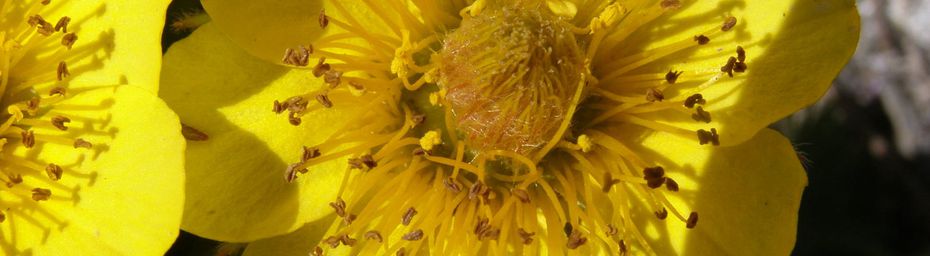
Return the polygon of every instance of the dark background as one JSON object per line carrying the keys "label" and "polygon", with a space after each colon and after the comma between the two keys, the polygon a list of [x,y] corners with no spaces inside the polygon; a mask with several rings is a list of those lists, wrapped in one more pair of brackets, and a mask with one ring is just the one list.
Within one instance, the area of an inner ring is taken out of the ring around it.
{"label": "dark background", "polygon": [[[773,125],[791,139],[802,158],[806,160],[809,182],[802,198],[795,255],[930,255],[930,64],[930,0],[858,0],[862,29],[858,50],[850,63],[836,80],[834,86],[820,102]],[[191,31],[172,29],[170,25],[185,14],[203,12],[198,0],[174,0],[169,9],[163,39],[163,49],[167,49],[170,44],[187,36]],[[221,244],[183,232],[167,255],[216,255]]]}

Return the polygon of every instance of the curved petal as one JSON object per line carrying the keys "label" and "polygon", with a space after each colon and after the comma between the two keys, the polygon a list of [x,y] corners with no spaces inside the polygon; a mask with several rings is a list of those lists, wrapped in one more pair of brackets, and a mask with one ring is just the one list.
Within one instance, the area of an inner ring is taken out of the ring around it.
{"label": "curved petal", "polygon": [[[73,77],[69,84],[72,89],[102,85],[131,84],[157,93],[161,56],[160,40],[169,0],[135,1],[111,1],[95,0],[93,1],[54,1],[47,7],[42,9],[41,15],[52,22],[57,21],[60,17],[67,16],[72,19],[68,28],[79,36],[71,50],[67,50],[65,60],[72,72],[81,75]],[[44,58],[23,60],[19,67],[33,67],[45,65],[53,72],[56,66],[44,62]]]}
{"label": "curved petal", "polygon": [[[691,41],[694,36],[718,29],[727,16],[736,17],[737,24],[732,31],[710,36],[710,43],[679,52],[634,70],[630,73],[663,73],[673,70],[684,70],[681,79],[687,82],[672,85],[666,92],[666,97],[686,97],[696,92],[694,88],[708,80],[712,74],[722,74],[719,79],[701,92],[708,103],[703,108],[710,112],[713,121],[707,124],[693,120],[690,115],[677,110],[669,110],[643,115],[646,119],[657,120],[690,130],[717,128],[720,134],[720,142],[725,145],[735,145],[753,137],[757,131],[799,109],[807,106],[819,99],[854,52],[859,36],[859,19],[854,1],[846,0],[808,1],[804,0],[751,2],[715,0],[711,1],[682,1],[684,6],[645,26],[603,57],[617,59],[677,42]],[[736,57],[737,45],[745,48],[748,70],[744,73],[736,73],[733,78],[719,72],[729,57]],[[696,76],[702,79],[687,81]],[[605,73],[611,70],[598,70]]]}
{"label": "curved petal", "polygon": [[795,243],[798,212],[802,193],[807,184],[806,174],[790,142],[779,133],[765,128],[742,144],[730,147],[709,148],[699,147],[689,140],[672,135],[657,133],[644,139],[641,144],[634,147],[637,152],[648,152],[646,159],[656,159],[656,164],[666,167],[667,176],[678,182],[681,188],[679,192],[664,193],[686,219],[692,210],[698,213],[698,223],[694,229],[686,229],[686,225],[671,214],[665,221],[658,221],[652,213],[640,207],[637,220],[651,244],[659,255],[785,255],[790,253]]}
{"label": "curved petal", "polygon": [[[236,242],[249,241],[290,232],[308,222],[332,212],[326,203],[334,199],[342,177],[341,173],[311,171],[293,184],[286,183],[284,172],[288,164],[300,159],[302,147],[317,144],[334,132],[343,116],[352,116],[354,112],[329,110],[317,111],[304,117],[301,126],[290,125],[286,116],[271,112],[274,100],[283,100],[319,87],[321,83],[309,70],[293,70],[265,62],[251,56],[225,37],[215,25],[208,23],[193,33],[190,37],[175,44],[167,53],[163,72],[161,97],[178,113],[183,123],[208,134],[209,140],[191,142],[188,147],[188,170],[187,200],[182,228],[197,235],[217,240]],[[334,169],[345,168],[345,159],[337,159],[319,168]]]}
{"label": "curved petal", "polygon": [[[327,228],[332,224],[333,218],[323,218],[314,222],[308,223],[302,227],[290,233],[283,235],[259,240],[249,243],[243,254],[249,256],[253,255],[258,256],[262,255],[295,256],[300,256],[307,255],[313,251],[318,241],[322,240]],[[331,250],[328,255],[350,255],[347,250]],[[338,252],[346,252],[341,254]]]}
{"label": "curved petal", "polygon": [[34,127],[38,141],[33,149],[17,148],[11,153],[18,163],[31,162],[44,168],[44,163],[59,164],[64,170],[60,180],[51,182],[44,174],[25,175],[23,184],[15,185],[21,189],[39,187],[51,189],[51,197],[46,201],[37,202],[28,198],[9,197],[2,199],[5,205],[16,203],[23,205],[20,209],[7,209],[5,222],[0,225],[3,231],[0,246],[9,255],[52,255],[64,253],[107,255],[161,255],[168,249],[176,237],[181,220],[184,176],[183,165],[184,142],[179,133],[178,119],[165,104],[145,89],[128,86],[71,92],[74,96],[57,104],[53,111],[73,119],[68,133],[57,136],[70,139],[72,135],[93,143],[93,149],[78,149],[67,143],[59,143],[51,139],[54,128]]}

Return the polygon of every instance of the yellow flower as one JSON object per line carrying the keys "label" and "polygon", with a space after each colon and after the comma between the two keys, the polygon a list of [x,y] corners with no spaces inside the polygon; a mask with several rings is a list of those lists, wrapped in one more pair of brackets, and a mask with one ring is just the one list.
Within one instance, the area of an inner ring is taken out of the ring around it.
{"label": "yellow flower", "polygon": [[176,238],[181,219],[184,145],[177,117],[156,96],[160,64],[160,34],[168,1],[118,1],[17,0],[0,2],[0,110],[0,184],[0,250],[2,255],[162,255]]}
{"label": "yellow flower", "polygon": [[203,1],[213,21],[173,47],[166,56],[162,95],[186,123],[210,135],[208,140],[191,143],[188,153],[188,184],[183,229],[212,239],[250,243],[245,254],[296,255],[329,251],[368,254],[621,254],[788,254],[794,243],[797,211],[806,176],[788,140],[765,126],[817,100],[851,55],[858,37],[858,18],[853,1],[483,1],[330,1],[320,4],[284,0],[273,5],[244,1]]}

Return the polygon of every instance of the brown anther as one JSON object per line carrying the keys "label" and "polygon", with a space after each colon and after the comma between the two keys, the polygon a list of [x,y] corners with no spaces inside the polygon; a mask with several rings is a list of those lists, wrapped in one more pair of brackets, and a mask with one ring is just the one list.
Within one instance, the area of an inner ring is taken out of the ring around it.
{"label": "brown anther", "polygon": [[344,235],[340,237],[340,242],[344,245],[350,246],[351,247],[355,245],[357,241],[357,240],[352,238],[347,235]]}
{"label": "brown anther", "polygon": [[567,236],[572,234],[573,232],[573,227],[571,223],[567,221],[563,227],[563,231],[566,235]]}
{"label": "brown anther", "polygon": [[27,19],[27,23],[31,26],[36,26],[45,21],[40,15],[36,14],[31,16]]}
{"label": "brown anther", "polygon": [[62,96],[66,96],[66,89],[62,87],[55,87],[49,91],[49,96],[54,96],[58,95]]}
{"label": "brown anther", "polygon": [[699,36],[694,36],[694,41],[695,41],[700,45],[704,45],[710,42],[710,38],[704,35],[697,35]]}
{"label": "brown anther", "polygon": [[727,73],[729,77],[733,77],[733,73],[737,60],[736,58],[732,56],[728,58],[727,63],[723,66],[720,68],[721,72]]}
{"label": "brown anther", "polygon": [[353,81],[349,81],[351,82],[348,82],[348,85],[354,89],[357,90],[361,91],[365,90],[365,87],[361,84],[357,82]]}
{"label": "brown anther", "polygon": [[37,110],[40,105],[41,101],[41,98],[37,97],[33,97],[33,98],[26,102],[26,105],[28,110],[33,112]]}
{"label": "brown anther", "polygon": [[333,103],[332,102],[326,94],[318,94],[315,98],[323,107],[327,108],[331,108],[333,107]]}
{"label": "brown anther", "polygon": [[70,24],[71,18],[67,16],[62,16],[59,20],[54,27],[55,31],[59,31],[63,33],[68,33],[67,29],[69,22]]}
{"label": "brown anther", "polygon": [[698,219],[698,213],[696,212],[691,212],[686,222],[686,226],[688,229],[692,229],[697,225]]}
{"label": "brown anther", "polygon": [[321,28],[325,28],[327,27],[329,23],[329,19],[327,15],[325,13],[325,9],[322,9],[320,12],[318,19],[319,24]]}
{"label": "brown anther", "polygon": [[50,4],[51,0],[45,0],[41,1],[42,6],[43,5],[47,5]]}
{"label": "brown anther", "polygon": [[654,211],[655,216],[660,220],[665,220],[668,216],[668,211],[664,208],[663,208],[659,210],[655,212]]}
{"label": "brown anther", "polygon": [[361,170],[366,168],[370,169],[376,167],[377,163],[370,154],[365,154],[357,158],[350,158],[348,161],[349,166],[355,169],[359,169]]}
{"label": "brown anther", "polygon": [[291,125],[298,126],[302,123],[302,121],[299,117],[295,115],[298,113],[294,112],[290,112],[288,115],[288,120]]}
{"label": "brown anther", "polygon": [[70,75],[67,65],[65,61],[61,61],[58,65],[56,70],[57,78],[58,81],[62,81],[65,78],[69,77]]}
{"label": "brown anther", "polygon": [[81,138],[78,138],[74,141],[73,146],[75,149],[80,148],[90,149],[93,148],[93,144],[92,143]]}
{"label": "brown anther", "polygon": [[310,49],[300,44],[299,49],[287,48],[283,57],[282,60],[283,63],[288,65],[304,67],[309,65],[309,60],[313,50],[311,45]]}
{"label": "brown anther", "polygon": [[323,249],[321,247],[317,246],[312,250],[311,256],[323,256]]}
{"label": "brown anther", "polygon": [[9,181],[7,184],[8,187],[13,187],[14,185],[21,184],[23,181],[22,175],[20,174],[8,174],[7,176],[9,180]]}
{"label": "brown anther", "polygon": [[186,140],[193,141],[205,141],[209,139],[209,136],[205,133],[188,125],[181,123],[181,132],[183,136]]}
{"label": "brown anther", "polygon": [[644,168],[643,172],[644,178],[647,182],[647,186],[653,189],[660,187],[665,181],[664,173],[664,169],[660,166],[655,166],[657,167]]}
{"label": "brown anther", "polygon": [[417,229],[417,230],[404,234],[402,237],[403,240],[412,241],[417,241],[423,238],[424,234],[423,230],[421,229]]}
{"label": "brown anther", "polygon": [[61,41],[61,45],[65,46],[68,50],[72,49],[73,45],[77,41],[78,37],[75,33],[70,33],[63,35]]}
{"label": "brown anther", "polygon": [[323,244],[324,243],[328,245],[332,248],[336,248],[340,245],[341,241],[340,237],[330,236],[323,240]]}
{"label": "brown anther", "polygon": [[470,199],[474,199],[479,196],[486,196],[489,192],[488,188],[479,180],[480,181],[477,181],[470,187],[468,197]]}
{"label": "brown anther", "polygon": [[621,255],[626,255],[628,251],[628,248],[624,240],[621,239],[619,242],[620,252]]}
{"label": "brown anther", "polygon": [[609,224],[607,226],[607,231],[604,233],[608,236],[614,236],[618,234],[619,233],[619,229],[614,226],[615,225]]}
{"label": "brown anther", "polygon": [[304,146],[301,158],[301,162],[305,162],[309,160],[320,156],[321,154],[319,148],[315,147],[308,147]]}
{"label": "brown anther", "polygon": [[692,118],[693,120],[702,122],[709,123],[711,122],[711,117],[710,113],[704,110],[703,107],[699,106],[696,108],[696,112],[692,114]]}
{"label": "brown anther", "polygon": [[343,218],[343,220],[346,225],[350,225],[357,219],[357,215],[353,214],[348,214],[347,216]]}
{"label": "brown anther", "polygon": [[[55,30],[54,25],[39,17],[40,19],[37,24],[37,30],[36,28],[37,33],[38,33],[44,36],[50,36],[53,32],[54,34]],[[39,15],[34,15],[37,16]]]}
{"label": "brown anther", "polygon": [[747,64],[744,62],[737,62],[734,66],[733,71],[738,73],[742,73],[746,71],[748,68]]}
{"label": "brown anther", "polygon": [[305,111],[309,103],[307,100],[300,96],[295,96],[288,99],[283,103],[280,104],[286,107],[288,111],[295,112],[301,112]]}
{"label": "brown anther", "polygon": [[609,172],[605,172],[604,182],[603,185],[602,190],[604,193],[608,193],[611,190],[612,186],[621,182],[619,179],[613,179],[611,173]]}
{"label": "brown anther", "polygon": [[711,131],[707,131],[703,129],[698,130],[697,133],[700,145],[704,145],[710,143],[715,146],[719,146],[719,136],[716,129],[711,127]]}
{"label": "brown anther", "polygon": [[684,106],[688,108],[692,108],[697,104],[703,105],[707,102],[706,101],[701,94],[696,94],[689,96],[684,102]]}
{"label": "brown anther", "polygon": [[329,205],[334,209],[336,214],[341,217],[345,217],[346,211],[345,213],[346,203],[342,198],[336,198],[338,199],[334,202],[330,202]]}
{"label": "brown anther", "polygon": [[535,236],[535,232],[529,232],[523,229],[524,228],[519,228],[518,231],[518,233],[521,238],[523,242],[523,244],[528,245],[532,243],[534,239],[532,238]]}
{"label": "brown anther", "polygon": [[39,188],[35,188],[31,190],[32,194],[31,196],[34,201],[47,201],[51,196],[51,192],[49,189]]}
{"label": "brown anther", "polygon": [[322,57],[318,60],[318,64],[313,68],[312,72],[315,78],[316,77],[320,77],[324,75],[327,71],[331,70],[331,68],[330,64],[326,63],[325,64],[326,57]]}
{"label": "brown anther", "polygon": [[404,256],[406,255],[405,251],[406,249],[402,247],[398,249],[398,250],[395,254],[395,256]]}
{"label": "brown anther", "polygon": [[527,190],[517,188],[512,190],[511,193],[523,203],[530,203],[530,196]]}
{"label": "brown anther", "polygon": [[324,82],[329,85],[330,88],[334,88],[338,86],[341,82],[341,79],[343,72],[338,71],[334,70],[329,70],[323,73]]}
{"label": "brown anther", "polygon": [[587,238],[583,237],[580,232],[573,232],[568,238],[568,240],[566,246],[570,249],[575,249],[583,245],[587,242]]}
{"label": "brown anther", "polygon": [[365,233],[364,236],[365,238],[370,240],[374,240],[380,243],[384,240],[383,239],[380,233],[377,231],[372,230]]}
{"label": "brown anther", "polygon": [[660,4],[660,6],[664,9],[668,10],[677,9],[681,7],[681,4],[679,0],[663,0]]}
{"label": "brown anther", "polygon": [[745,62],[746,57],[746,53],[744,48],[740,46],[737,46],[736,52],[737,54],[737,58],[738,62]]}
{"label": "brown anther", "polygon": [[4,215],[1,211],[0,214],[0,223],[4,222],[6,218],[5,213]]}
{"label": "brown anther", "polygon": [[47,175],[51,180],[56,181],[60,180],[61,178],[63,173],[63,169],[59,166],[55,164],[51,163],[49,164],[48,164],[45,170]]}
{"label": "brown anther", "polygon": [[679,191],[679,187],[678,183],[671,178],[666,177],[666,181],[665,183],[666,189],[670,191],[675,192]]}
{"label": "brown anther", "polygon": [[60,116],[56,116],[51,119],[51,124],[56,128],[63,131],[67,131],[68,129],[69,128],[65,125],[70,122],[71,122],[71,119],[67,117],[58,115]]}
{"label": "brown anther", "polygon": [[454,194],[458,194],[461,190],[461,186],[453,177],[449,177],[443,181],[444,186]]}
{"label": "brown anther", "polygon": [[474,229],[474,234],[479,235],[487,231],[490,227],[489,223],[489,219],[481,217],[479,217],[479,219]]}
{"label": "brown anther", "polygon": [[674,84],[680,76],[680,75],[684,73],[684,71],[677,71],[669,70],[665,77],[667,83],[670,84]]}
{"label": "brown anther", "polygon": [[21,132],[22,140],[23,145],[27,148],[32,148],[35,144],[35,136],[33,131],[31,130],[28,130]]}
{"label": "brown anther", "polygon": [[721,31],[728,31],[732,29],[737,23],[737,19],[736,18],[731,16],[732,17],[727,17],[722,26],[721,27]]}
{"label": "brown anther", "polygon": [[421,148],[415,148],[412,152],[413,155],[418,156],[427,155],[428,153],[428,152]]}
{"label": "brown anther", "polygon": [[416,211],[414,207],[410,207],[404,214],[402,217],[402,224],[406,226],[409,225],[413,218],[418,212]]}
{"label": "brown anther", "polygon": [[288,105],[285,101],[284,103],[280,102],[277,100],[276,99],[273,103],[273,109],[272,109],[274,113],[279,114],[283,113],[288,107]]}
{"label": "brown anther", "polygon": [[422,114],[416,114],[411,117],[411,121],[412,121],[414,126],[416,126],[421,124],[426,121],[426,116]]}
{"label": "brown anther", "polygon": [[659,101],[659,102],[663,101],[665,97],[662,91],[657,88],[652,87],[654,88],[649,88],[646,93],[646,100],[650,102],[654,102]]}
{"label": "brown anther", "polygon": [[305,173],[309,171],[305,168],[301,168],[302,163],[293,163],[288,166],[285,171],[285,178],[286,182],[290,183],[294,182],[297,178],[298,177],[298,173]]}

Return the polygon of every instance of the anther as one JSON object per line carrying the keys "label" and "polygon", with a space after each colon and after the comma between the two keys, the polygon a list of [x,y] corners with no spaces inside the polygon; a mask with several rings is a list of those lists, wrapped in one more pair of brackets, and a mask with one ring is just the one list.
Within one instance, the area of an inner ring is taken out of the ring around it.
{"label": "anther", "polygon": [[92,143],[81,138],[78,138],[74,141],[73,146],[75,149],[80,148],[84,148],[89,149],[93,148],[93,144]]}
{"label": "anther", "polygon": [[295,112],[290,112],[288,115],[288,119],[289,123],[295,126],[299,126],[302,122],[302,120],[298,117],[297,117]]}
{"label": "anther", "polygon": [[737,60],[736,58],[731,56],[732,57],[729,57],[726,64],[722,67],[720,68],[721,72],[727,73],[729,77],[733,77],[733,73]]}
{"label": "anther", "polygon": [[288,166],[285,171],[285,178],[286,182],[290,183],[294,182],[297,178],[298,177],[298,173],[305,173],[309,171],[305,168],[298,168],[303,164],[301,163],[293,163]]}
{"label": "anther", "polygon": [[63,33],[68,33],[67,27],[71,20],[71,18],[67,16],[62,16],[59,20],[55,26],[55,28],[54,26],[55,31],[59,31]]}
{"label": "anther", "polygon": [[422,124],[426,119],[426,115],[420,114],[416,114],[411,117],[411,121],[412,121],[414,126],[416,126]]}
{"label": "anther", "polygon": [[669,84],[674,84],[680,76],[680,75],[684,73],[684,71],[677,71],[669,70],[667,74],[665,76],[666,82]]}
{"label": "anther", "polygon": [[283,111],[287,110],[288,106],[287,102],[282,103],[277,100],[276,99],[273,103],[273,109],[272,109],[274,113],[279,114],[283,113]]}
{"label": "anther", "polygon": [[643,169],[644,178],[647,182],[647,186],[653,189],[660,187],[661,185],[665,183],[664,170],[665,169],[660,166],[645,168]]}
{"label": "anther", "polygon": [[302,162],[305,162],[309,160],[320,156],[321,154],[319,148],[315,147],[308,147],[304,146],[301,158]]}
{"label": "anther", "polygon": [[342,244],[345,245],[352,247],[353,246],[356,244],[357,240],[352,238],[347,235],[344,235],[339,238],[339,239]]}
{"label": "anther", "polygon": [[676,192],[679,191],[679,186],[677,182],[676,182],[671,178],[666,177],[665,185],[668,191]]}
{"label": "anther", "polygon": [[626,255],[626,254],[628,251],[627,245],[626,245],[625,241],[621,239],[620,241],[619,239],[619,243],[620,251],[621,255]]}
{"label": "anther", "polygon": [[580,232],[573,232],[568,238],[567,244],[566,246],[570,249],[575,249],[583,245],[587,242],[587,238],[583,237]]}
{"label": "anther", "polygon": [[37,111],[38,107],[39,107],[41,102],[41,98],[37,97],[34,97],[27,102],[26,103],[27,108],[30,112],[34,112]]}
{"label": "anther", "polygon": [[300,96],[295,96],[288,99],[287,99],[285,103],[282,103],[284,107],[286,107],[288,111],[295,112],[302,112],[306,110],[307,106],[309,103],[307,100]]}
{"label": "anther", "polygon": [[21,132],[22,140],[23,145],[27,148],[32,148],[35,144],[35,136],[33,131],[32,130],[29,130]]}
{"label": "anther", "polygon": [[402,239],[409,241],[417,241],[421,239],[424,235],[424,233],[422,229],[417,229],[417,230],[407,233],[402,236]]}
{"label": "anther", "polygon": [[1,212],[0,213],[0,223],[4,222],[6,218],[6,215]]}
{"label": "anther", "polygon": [[21,174],[8,174],[7,176],[9,180],[6,185],[11,188],[12,187],[23,182],[23,179]]}
{"label": "anther", "polygon": [[616,235],[619,233],[619,229],[617,228],[612,224],[608,224],[607,227],[607,231],[605,231],[605,233],[607,236],[611,236],[611,237]]}
{"label": "anther", "polygon": [[47,5],[50,4],[51,0],[44,0],[40,3],[43,5]]}
{"label": "anther", "polygon": [[321,247],[317,246],[316,246],[311,254],[313,256],[323,256],[323,249]]}
{"label": "anther", "polygon": [[601,190],[605,193],[607,193],[611,190],[612,186],[621,182],[619,179],[613,179],[611,173],[605,171],[604,184]]}
{"label": "anther", "polygon": [[56,181],[60,180],[63,172],[63,169],[59,166],[55,164],[51,163],[49,164],[48,164],[45,170],[47,175],[51,180]]}
{"label": "anther", "polygon": [[668,10],[673,9],[677,9],[681,7],[681,5],[680,1],[676,0],[663,0],[660,4],[660,6],[664,9]]}
{"label": "anther", "polygon": [[63,131],[67,131],[68,129],[69,128],[65,125],[70,122],[71,122],[71,119],[63,116],[56,116],[51,119],[51,121],[52,125],[58,129]]}
{"label": "anther", "polygon": [[318,64],[313,68],[312,72],[314,76],[318,78],[324,75],[325,72],[331,70],[331,68],[330,64],[326,63],[325,64],[326,57],[322,57],[318,60]]}
{"label": "anther", "polygon": [[410,207],[404,214],[402,217],[402,224],[406,226],[409,225],[413,218],[418,212],[416,211],[414,207]]}
{"label": "anther", "polygon": [[35,188],[31,190],[32,194],[31,196],[34,201],[47,201],[51,196],[51,192],[49,189],[39,188]]}
{"label": "anther", "polygon": [[63,87],[54,87],[56,88],[52,88],[49,92],[49,96],[54,96],[58,95],[62,96],[66,96],[66,89]]}
{"label": "anther", "polygon": [[284,57],[282,58],[282,62],[288,65],[304,67],[309,65],[309,58],[312,53],[312,45],[310,48],[300,45],[299,49],[287,48],[285,51]]}
{"label": "anther", "polygon": [[349,214],[343,218],[344,222],[346,225],[350,225],[357,219],[357,215],[353,214]]}
{"label": "anther", "polygon": [[662,91],[656,88],[649,88],[646,93],[646,100],[650,102],[654,102],[658,101],[660,102],[664,100],[664,95]]}
{"label": "anther", "polygon": [[319,94],[315,96],[315,98],[323,107],[327,108],[331,108],[333,107],[333,103],[332,102],[326,94]]}
{"label": "anther", "polygon": [[698,219],[698,213],[696,212],[691,212],[686,222],[686,226],[688,229],[692,229],[697,225]]}
{"label": "anther", "polygon": [[704,145],[710,143],[715,146],[719,146],[719,134],[718,136],[717,131],[715,128],[711,128],[711,130],[707,131],[703,129],[698,130],[697,133],[700,145]]}
{"label": "anther", "polygon": [[701,94],[696,94],[689,96],[684,102],[684,106],[688,108],[692,108],[697,104],[704,105],[706,102]]}
{"label": "anther", "polygon": [[710,40],[711,39],[704,35],[697,35],[699,36],[694,36],[694,41],[695,41],[700,45],[704,45],[708,43],[709,43]]}
{"label": "anther", "polygon": [[61,61],[58,65],[56,70],[57,76],[57,81],[61,81],[65,78],[69,77],[71,75],[68,69],[67,65],[65,61]]}
{"label": "anther", "polygon": [[533,240],[533,236],[535,236],[535,232],[528,232],[522,228],[518,228],[518,233],[521,238],[523,242],[523,244],[528,245],[532,243],[534,239]]}
{"label": "anther", "polygon": [[182,123],[181,126],[181,132],[183,136],[186,140],[193,141],[205,141],[209,139],[209,136],[205,133],[192,127]]}
{"label": "anther", "polygon": [[469,199],[474,199],[479,196],[486,196],[489,192],[488,188],[479,180],[474,183],[470,188],[468,196]]}
{"label": "anther", "polygon": [[336,202],[332,202],[328,204],[333,208],[334,208],[336,214],[341,217],[345,217],[346,211],[345,213],[346,203],[342,198],[337,198]]}
{"label": "anther", "polygon": [[457,193],[461,192],[461,187],[457,181],[452,177],[449,177],[443,181],[444,186],[454,194],[459,194]]}
{"label": "anther", "polygon": [[654,211],[655,216],[660,220],[665,220],[668,216],[668,211],[664,208],[663,208],[659,210],[655,212]]}
{"label": "anther", "polygon": [[348,160],[348,163],[352,168],[357,169],[363,169],[366,167],[369,169],[376,167],[377,167],[377,163],[374,159],[370,154],[365,154],[357,158],[352,158]]}
{"label": "anther", "polygon": [[511,192],[514,196],[518,198],[522,203],[530,203],[530,196],[527,190],[521,189],[517,188],[519,189],[513,189]]}
{"label": "anther", "polygon": [[341,239],[337,237],[333,236],[330,236],[323,240],[323,244],[324,243],[328,245],[332,248],[336,248],[340,245],[341,241]]}
{"label": "anther", "polygon": [[329,70],[325,72],[324,72],[323,76],[324,78],[324,82],[328,84],[330,88],[334,88],[338,86],[341,82],[342,72],[334,70]]}
{"label": "anther", "polygon": [[77,41],[78,37],[75,33],[67,33],[62,37],[61,41],[61,45],[65,46],[68,50],[72,49],[72,47],[76,41]]}
{"label": "anther", "polygon": [[404,256],[406,255],[405,251],[406,249],[402,247],[398,249],[398,250],[395,254],[395,256]]}
{"label": "anther", "polygon": [[721,31],[728,31],[732,29],[736,24],[737,23],[737,19],[736,18],[731,16],[726,19],[721,27]]}
{"label": "anther", "polygon": [[327,15],[325,13],[325,9],[322,9],[320,12],[318,19],[318,20],[320,27],[325,29],[328,25],[329,23],[329,19]]}
{"label": "anther", "polygon": [[699,121],[707,123],[711,123],[711,117],[710,113],[704,110],[703,111],[703,107],[699,106],[696,108],[696,112],[692,114],[692,119],[696,120],[694,121]]}
{"label": "anther", "polygon": [[384,240],[383,239],[380,233],[377,231],[372,230],[365,233],[364,236],[365,238],[370,240],[374,240],[380,243]]}
{"label": "anther", "polygon": [[737,51],[736,49],[737,56],[737,60],[740,62],[745,62],[746,57],[746,53],[744,49],[740,46],[737,46]]}

